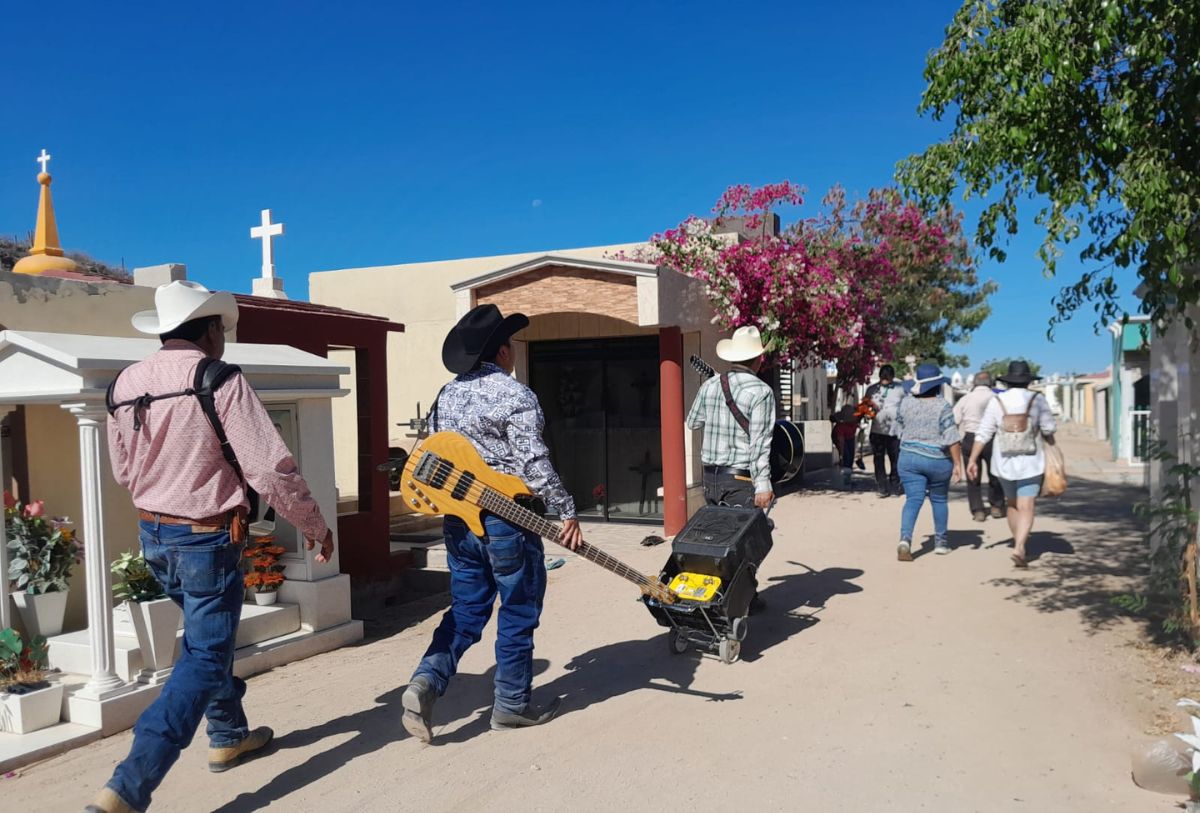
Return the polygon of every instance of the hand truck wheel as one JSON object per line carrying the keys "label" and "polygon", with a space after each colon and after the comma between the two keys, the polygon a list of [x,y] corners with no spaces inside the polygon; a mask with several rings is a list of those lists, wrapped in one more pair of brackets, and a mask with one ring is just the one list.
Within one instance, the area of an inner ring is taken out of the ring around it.
{"label": "hand truck wheel", "polygon": [[730,664],[735,662],[739,659],[740,653],[740,642],[727,638],[722,640],[719,645],[719,656],[723,663]]}
{"label": "hand truck wheel", "polygon": [[689,647],[689,641],[678,629],[671,629],[668,634],[668,640],[669,648],[672,654],[679,655],[685,653]]}

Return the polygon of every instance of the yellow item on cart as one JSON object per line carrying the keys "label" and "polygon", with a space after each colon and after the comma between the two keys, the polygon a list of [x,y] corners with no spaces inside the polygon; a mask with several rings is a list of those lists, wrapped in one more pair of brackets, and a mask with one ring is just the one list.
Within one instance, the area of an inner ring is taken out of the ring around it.
{"label": "yellow item on cart", "polygon": [[707,602],[714,599],[721,585],[721,578],[714,576],[709,576],[693,573],[681,572],[674,577],[669,586],[669,590],[683,600],[699,602]]}

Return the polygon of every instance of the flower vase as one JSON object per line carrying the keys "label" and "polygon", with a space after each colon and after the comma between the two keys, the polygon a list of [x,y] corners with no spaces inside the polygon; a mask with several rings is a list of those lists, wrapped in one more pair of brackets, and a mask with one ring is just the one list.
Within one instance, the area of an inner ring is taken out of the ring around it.
{"label": "flower vase", "polygon": [[268,591],[266,592],[255,592],[254,595],[255,603],[259,606],[266,606],[275,604],[278,597],[278,591]]}
{"label": "flower vase", "polygon": [[64,621],[68,591],[60,591],[38,594],[22,592],[13,593],[12,597],[16,605],[28,637],[44,636],[48,638],[61,634]]}
{"label": "flower vase", "polygon": [[139,682],[156,685],[166,679],[174,662],[178,631],[182,614],[181,608],[168,598],[141,602],[125,602],[133,623],[142,659],[143,669],[137,678]]}
{"label": "flower vase", "polygon": [[0,731],[15,734],[27,734],[53,725],[60,722],[64,689],[63,684],[54,681],[43,684],[43,688],[27,689],[19,692],[7,691],[0,691]]}

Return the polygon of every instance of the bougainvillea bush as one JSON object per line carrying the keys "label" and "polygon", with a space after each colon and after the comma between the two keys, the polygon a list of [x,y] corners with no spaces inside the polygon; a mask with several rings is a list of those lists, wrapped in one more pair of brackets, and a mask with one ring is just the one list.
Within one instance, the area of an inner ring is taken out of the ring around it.
{"label": "bougainvillea bush", "polygon": [[[965,333],[953,330],[958,311],[969,303],[945,281],[947,270],[970,270],[970,256],[956,216],[948,211],[926,212],[892,190],[877,190],[848,210],[842,189],[835,187],[824,199],[816,216],[800,220],[776,234],[767,217],[776,207],[803,205],[802,189],[787,181],[756,188],[746,185],[731,186],[714,205],[712,221],[693,216],[651,239],[649,249],[639,259],[664,265],[703,282],[715,311],[715,321],[728,331],[744,325],[758,326],[769,349],[784,361],[796,360],[808,365],[835,360],[843,386],[865,381],[879,362],[890,358],[900,341],[921,357],[937,356],[947,341],[961,341]],[[724,219],[744,218],[743,238],[735,240],[718,232]]]}

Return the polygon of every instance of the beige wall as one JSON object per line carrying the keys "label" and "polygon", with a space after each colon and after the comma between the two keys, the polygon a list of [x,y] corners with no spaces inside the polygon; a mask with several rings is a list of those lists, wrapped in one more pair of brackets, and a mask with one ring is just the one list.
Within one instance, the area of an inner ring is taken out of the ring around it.
{"label": "beige wall", "polygon": [[7,273],[0,273],[0,327],[16,330],[130,337],[142,336],[129,324],[133,312],[154,308],[154,289],[111,283],[95,284]]}
{"label": "beige wall", "polygon": [[[411,448],[417,438],[406,426],[395,425],[415,416],[418,400],[424,413],[443,384],[452,377],[441,364],[441,346],[447,332],[457,320],[457,300],[450,286],[548,254],[590,259],[603,259],[634,251],[645,244],[634,243],[578,249],[543,251],[501,256],[318,272],[310,275],[310,297],[315,302],[375,314],[405,324],[405,332],[389,337],[389,408],[390,444]],[[712,324],[712,311],[701,283],[673,272],[663,272],[658,289],[659,323],[680,325],[684,331],[684,385],[685,411],[690,407],[701,381],[686,363],[691,354],[701,355],[721,372],[729,367],[715,357],[715,342],[726,335]],[[654,334],[658,328],[638,328],[635,312],[626,315],[633,321],[612,318],[602,303],[596,308],[605,314],[553,313],[532,318],[530,327],[517,336],[518,341]],[[700,446],[701,433],[688,431],[685,440],[689,485],[701,482]],[[518,378],[523,374],[523,349],[518,349]],[[346,456],[339,444],[338,459]]]}
{"label": "beige wall", "polygon": [[[75,524],[76,531],[82,536],[82,495],[78,428],[75,416],[57,406],[45,405],[26,406],[26,433],[28,449],[30,498],[45,500],[48,515],[69,517]],[[107,563],[124,551],[138,549],[137,518],[127,491],[119,486],[112,477],[107,455],[107,443],[101,443],[104,456],[102,468],[103,514]],[[76,566],[72,575],[72,589],[69,593],[65,632],[86,628],[85,574],[83,566]]]}
{"label": "beige wall", "polygon": [[[456,298],[452,285],[544,255],[545,250],[520,254],[319,272],[309,276],[310,297],[312,301],[385,317],[405,325],[405,333],[389,336],[389,444],[411,448],[416,438],[407,427],[407,421],[416,415],[417,401],[425,413],[441,386],[452,377],[441,363],[441,346],[446,334],[456,321]],[[641,243],[552,251],[568,257],[602,259],[622,251],[631,251]]]}
{"label": "beige wall", "polygon": [[350,373],[340,376],[340,388],[350,391],[347,395],[333,400],[332,409],[334,444],[337,451],[334,459],[335,469],[335,482],[339,501],[357,499],[359,490],[357,453],[358,441],[356,374],[356,350],[329,348],[328,359],[350,368]]}

